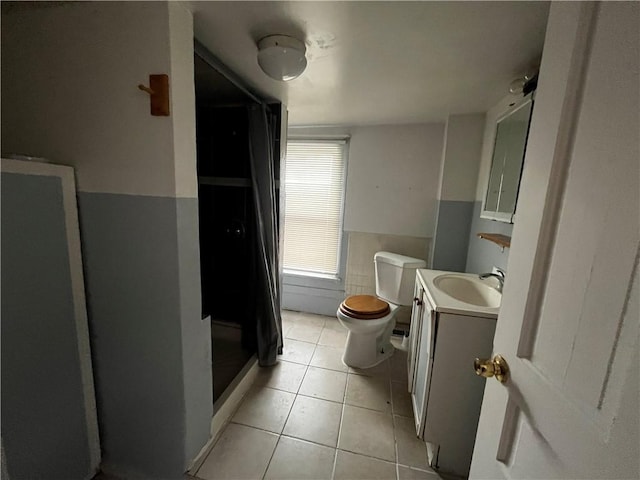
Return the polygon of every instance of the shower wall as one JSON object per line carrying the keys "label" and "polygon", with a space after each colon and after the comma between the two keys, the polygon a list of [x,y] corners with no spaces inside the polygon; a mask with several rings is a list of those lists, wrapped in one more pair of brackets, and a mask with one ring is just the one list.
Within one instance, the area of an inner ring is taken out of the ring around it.
{"label": "shower wall", "polygon": [[203,303],[203,315],[211,315],[212,319],[235,322],[244,326],[252,310],[249,292],[253,259],[253,245],[255,241],[254,222],[254,207],[251,188],[248,158],[247,115],[244,107],[226,108],[203,108],[198,111],[198,158],[201,256]]}
{"label": "shower wall", "polygon": [[255,351],[256,340],[254,280],[256,240],[254,219],[255,214],[249,167],[248,146],[248,118],[245,106],[233,107],[199,107],[197,113],[197,135],[198,157],[202,316],[210,316],[212,324],[212,354],[214,401],[218,398]]}

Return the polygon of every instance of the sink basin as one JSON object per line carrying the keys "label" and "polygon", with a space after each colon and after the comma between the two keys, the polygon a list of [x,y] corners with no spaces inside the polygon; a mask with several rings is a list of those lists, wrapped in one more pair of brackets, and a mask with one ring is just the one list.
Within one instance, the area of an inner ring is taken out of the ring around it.
{"label": "sink basin", "polygon": [[455,299],[475,306],[487,308],[496,308],[500,306],[502,294],[479,278],[449,274],[444,274],[434,278],[433,283],[439,290]]}

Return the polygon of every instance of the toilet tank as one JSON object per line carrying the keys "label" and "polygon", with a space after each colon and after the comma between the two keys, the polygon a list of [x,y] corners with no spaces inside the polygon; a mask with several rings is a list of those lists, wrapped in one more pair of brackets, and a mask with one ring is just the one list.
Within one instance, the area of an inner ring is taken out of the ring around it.
{"label": "toilet tank", "polygon": [[426,262],[420,259],[384,251],[375,253],[374,259],[376,278],[376,292],[377,296],[387,301],[397,305],[411,305],[414,289],[416,269],[426,267]]}

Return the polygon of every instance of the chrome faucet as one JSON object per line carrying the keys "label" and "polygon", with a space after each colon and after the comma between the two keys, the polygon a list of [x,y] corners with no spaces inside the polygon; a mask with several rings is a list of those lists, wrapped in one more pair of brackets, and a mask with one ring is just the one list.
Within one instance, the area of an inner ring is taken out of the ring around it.
{"label": "chrome faucet", "polygon": [[505,278],[505,272],[499,268],[494,267],[495,272],[491,272],[479,274],[479,279],[485,279],[491,277],[495,277],[498,281],[498,285],[497,289],[501,294],[503,289]]}

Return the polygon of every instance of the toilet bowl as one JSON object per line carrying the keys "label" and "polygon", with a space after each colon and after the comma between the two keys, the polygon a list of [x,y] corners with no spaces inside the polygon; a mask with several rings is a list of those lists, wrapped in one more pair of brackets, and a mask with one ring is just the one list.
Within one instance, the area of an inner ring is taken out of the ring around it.
{"label": "toilet bowl", "polygon": [[342,360],[345,365],[357,368],[370,368],[380,363],[393,354],[394,348],[390,341],[395,324],[395,315],[399,306],[386,302],[371,295],[355,295],[347,298],[340,306],[337,312],[337,320],[349,331]]}
{"label": "toilet bowl", "polygon": [[388,252],[377,252],[374,257],[377,296],[369,295],[353,295],[344,300],[339,307],[336,315],[338,320],[349,331],[342,360],[345,365],[358,368],[370,368],[382,362],[393,354],[394,350],[390,340],[395,326],[395,318],[400,306],[407,306],[412,304],[416,268],[423,268],[426,264],[423,260]]}

